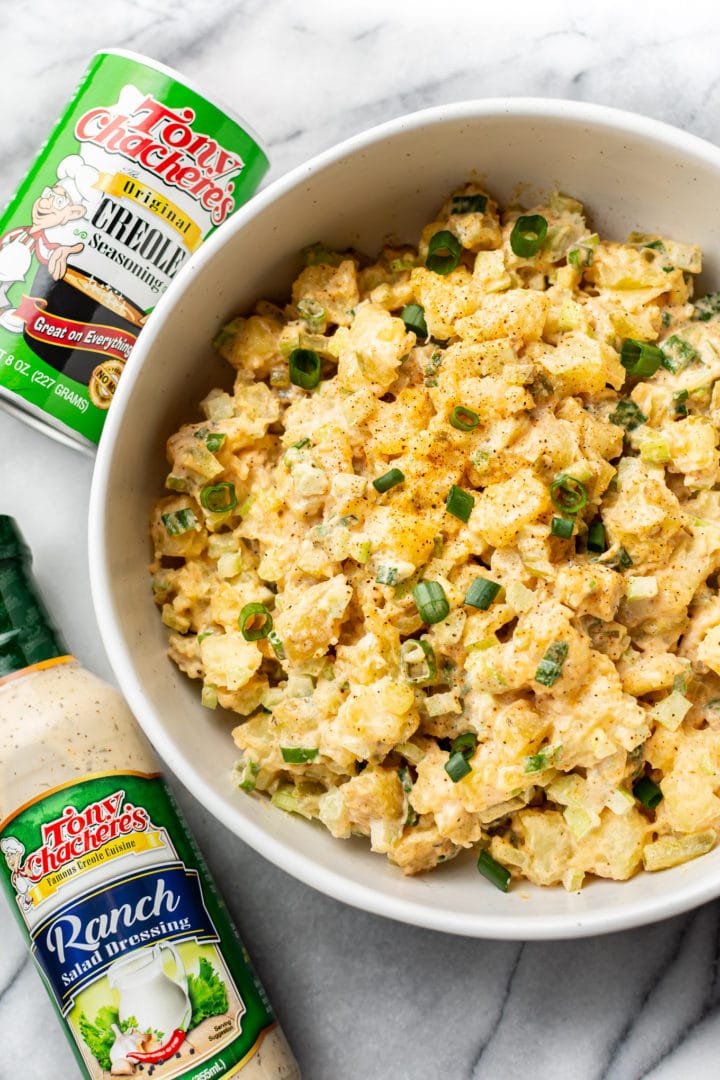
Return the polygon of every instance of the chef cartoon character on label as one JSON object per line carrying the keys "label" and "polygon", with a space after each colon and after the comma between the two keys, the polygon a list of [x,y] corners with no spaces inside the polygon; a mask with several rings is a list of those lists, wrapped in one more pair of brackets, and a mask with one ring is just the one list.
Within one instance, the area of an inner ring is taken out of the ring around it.
{"label": "chef cartoon character on label", "polygon": [[99,198],[100,192],[95,187],[99,174],[94,167],[86,164],[81,156],[76,154],[65,157],[57,166],[57,180],[53,187],[45,187],[33,204],[31,211],[31,225],[14,227],[0,239],[0,325],[15,333],[20,333],[24,326],[7,295],[12,285],[25,280],[31,265],[33,253],[45,265],[53,278],[58,281],[65,273],[69,256],[80,252],[85,245],[81,242],[69,244],[55,242],[47,236],[48,231],[87,216],[89,207]]}
{"label": "chef cartoon character on label", "polygon": [[34,905],[33,899],[29,894],[33,886],[31,879],[21,867],[22,861],[25,851],[24,845],[13,836],[4,838],[0,842],[0,849],[5,857],[7,865],[11,872],[11,883],[16,892],[18,903],[22,910],[27,911],[31,910]]}

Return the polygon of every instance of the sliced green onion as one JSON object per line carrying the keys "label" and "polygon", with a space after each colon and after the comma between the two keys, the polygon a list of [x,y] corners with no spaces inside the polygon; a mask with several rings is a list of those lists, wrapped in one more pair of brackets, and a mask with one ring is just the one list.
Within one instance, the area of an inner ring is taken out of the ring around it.
{"label": "sliced green onion", "polygon": [[176,511],[161,515],[161,519],[169,536],[179,535],[193,529],[197,530],[201,526],[192,508],[181,508]]}
{"label": "sliced green onion", "polygon": [[408,766],[404,764],[398,771],[398,777],[403,791],[406,810],[405,818],[403,822],[404,826],[413,826],[417,825],[419,819],[419,815],[413,808],[409,801],[409,796],[412,791],[413,783]]}
{"label": "sliced green onion", "polygon": [[471,757],[477,748],[477,733],[473,731],[468,731],[458,736],[452,741],[451,748],[451,754],[460,753],[467,759]]}
{"label": "sliced green onion", "polygon": [[663,342],[661,346],[662,359],[661,363],[665,368],[673,373],[677,373],[683,370],[695,361],[699,360],[700,356],[696,349],[688,342],[677,335],[672,335]]}
{"label": "sliced green onion", "polygon": [[376,583],[392,586],[398,583],[398,569],[395,567],[380,565],[377,570]]}
{"label": "sliced green onion", "polygon": [[454,783],[456,783],[471,772],[472,769],[465,756],[462,752],[453,752],[443,767]]}
{"label": "sliced green onion", "polygon": [[320,383],[321,369],[321,361],[319,355],[312,350],[300,348],[292,349],[289,358],[289,374],[291,383],[305,389],[314,389]]}
{"label": "sliced green onion", "polygon": [[605,529],[602,521],[599,520],[592,522],[588,529],[587,540],[587,547],[588,551],[601,553],[606,550],[606,540]]}
{"label": "sliced green onion", "polygon": [[[238,624],[244,638],[248,641],[256,641],[268,637],[273,628],[273,619],[267,608],[261,603],[253,602],[245,605],[241,610],[238,620]],[[258,617],[262,617],[262,622],[258,625],[254,625]]]}
{"label": "sliced green onion", "polygon": [[720,293],[710,293],[698,300],[694,305],[693,320],[708,321],[720,312]]}
{"label": "sliced green onion", "polygon": [[[428,642],[418,639],[408,639],[401,644],[400,653],[401,668],[404,679],[408,684],[421,686],[432,682],[437,672],[437,664],[434,651]],[[422,659],[418,659],[418,649],[422,654]]]}
{"label": "sliced green onion", "polygon": [[478,871],[489,881],[499,889],[504,892],[508,891],[511,875],[507,869],[499,863],[486,851],[482,851],[478,859],[477,866]]}
{"label": "sliced green onion", "polygon": [[439,582],[424,580],[415,585],[412,592],[419,613],[426,623],[431,624],[440,622],[446,618],[450,611],[450,606],[442,586]]}
{"label": "sliced green onion", "polygon": [[286,659],[286,654],[283,643],[277,632],[273,629],[268,632],[267,637],[269,642],[276,656],[280,661]]}
{"label": "sliced green onion", "polygon": [[672,415],[680,417],[687,417],[688,413],[687,402],[689,395],[688,389],[673,393],[671,411]]}
{"label": "sliced green onion", "polygon": [[427,365],[424,370],[424,375],[423,382],[426,387],[433,387],[438,385],[438,380],[437,375],[442,362],[443,356],[442,352],[438,350],[434,350]]}
{"label": "sliced green onion", "polygon": [[297,311],[304,320],[310,331],[314,332],[322,330],[325,326],[327,319],[327,314],[325,309],[317,300],[308,297],[300,300],[297,304]]}
{"label": "sliced green onion", "polygon": [[312,762],[318,756],[319,752],[318,748],[295,747],[281,747],[281,753],[284,761],[288,763],[300,764]]}
{"label": "sliced green onion", "polygon": [[527,774],[541,771],[547,768],[559,750],[558,746],[546,747],[535,754],[529,756],[525,759],[524,772]]}
{"label": "sliced green onion", "polygon": [[443,230],[433,235],[429,242],[425,266],[439,275],[446,275],[456,269],[460,262],[462,253],[462,248],[460,243],[453,233],[447,230]]}
{"label": "sliced green onion", "polygon": [[458,215],[472,213],[484,213],[487,207],[488,200],[487,196],[480,194],[472,194],[468,195],[463,195],[453,196],[451,200],[451,215]]}
{"label": "sliced green onion", "polygon": [[510,236],[510,242],[513,253],[522,258],[527,258],[536,255],[543,245],[548,232],[548,222],[542,215],[520,215],[515,223]]}
{"label": "sliced green onion", "polygon": [[624,547],[620,546],[610,559],[604,561],[604,565],[621,572],[633,565],[632,559]]}
{"label": "sliced green onion", "polygon": [[489,579],[479,576],[474,579],[469,587],[464,598],[464,603],[481,610],[487,610],[501,589],[501,585]]}
{"label": "sliced green onion", "polygon": [[572,519],[555,516],[553,516],[551,524],[551,534],[564,539],[570,538],[573,532],[574,526],[574,522]]}
{"label": "sliced green onion", "polygon": [[638,341],[634,339],[626,339],[623,343],[621,350],[621,362],[629,374],[647,378],[654,375],[663,361],[663,351],[658,347],[646,342]]}
{"label": "sliced green onion", "polygon": [[615,425],[624,427],[627,431],[631,431],[642,424],[647,422],[647,418],[633,401],[627,399],[623,399],[618,402],[614,411],[608,416],[608,420]]}
{"label": "sliced green onion", "polygon": [[578,244],[567,251],[567,262],[580,271],[592,265],[594,260],[594,254],[599,242],[599,238],[597,234],[593,234],[576,243]]}
{"label": "sliced green onion", "polygon": [[458,430],[467,432],[473,430],[479,425],[480,421],[479,415],[474,411],[464,406],[460,405],[454,407],[449,417],[449,421],[452,426]]}
{"label": "sliced green onion", "polygon": [[338,266],[341,258],[340,254],[327,248],[321,242],[317,241],[302,249],[302,253],[304,257],[306,266],[325,264]]}
{"label": "sliced green onion", "polygon": [[468,492],[454,485],[452,485],[448,493],[446,501],[446,510],[451,514],[466,523],[469,521],[475,502],[474,496]]}
{"label": "sliced green onion", "polygon": [[206,438],[205,441],[207,447],[212,453],[216,453],[221,448],[225,441],[227,436],[223,433],[209,433]]}
{"label": "sliced green onion", "polygon": [[243,790],[247,792],[251,792],[255,790],[256,786],[256,777],[260,770],[259,764],[253,761],[249,760],[244,763],[242,771],[239,775],[238,781],[238,786]]}
{"label": "sliced green onion", "polygon": [[424,308],[420,304],[412,303],[404,307],[401,313],[401,317],[407,329],[413,332],[419,337],[424,338],[428,338],[428,330],[425,318]]}
{"label": "sliced green onion", "polygon": [[400,469],[394,468],[375,479],[372,483],[373,487],[380,493],[385,493],[393,487],[403,482],[405,478],[404,474]]}
{"label": "sliced green onion", "polygon": [[228,512],[237,506],[237,499],[234,484],[227,482],[204,486],[200,493],[200,503],[207,510],[216,513]]}
{"label": "sliced green onion", "polygon": [[658,785],[653,782],[650,778],[643,776],[634,783],[632,789],[636,799],[649,809],[654,810],[663,799],[663,794]]}
{"label": "sliced green onion", "polygon": [[574,514],[578,513],[587,503],[587,492],[583,483],[567,474],[561,474],[550,484],[550,493],[553,503],[560,509],[567,513]]}
{"label": "sliced green onion", "polygon": [[547,649],[535,673],[535,681],[549,687],[553,685],[561,677],[562,669],[568,653],[569,647],[568,643],[560,641],[555,641]]}

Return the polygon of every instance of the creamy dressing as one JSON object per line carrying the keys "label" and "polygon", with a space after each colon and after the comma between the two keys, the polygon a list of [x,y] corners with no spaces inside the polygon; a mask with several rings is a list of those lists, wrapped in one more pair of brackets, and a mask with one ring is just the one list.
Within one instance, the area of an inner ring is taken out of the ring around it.
{"label": "creamy dressing", "polygon": [[0,823],[16,809],[47,790],[97,772],[122,770],[156,773],[157,766],[150,749],[121,695],[115,689],[81,666],[76,659],[11,679],[0,689]]}

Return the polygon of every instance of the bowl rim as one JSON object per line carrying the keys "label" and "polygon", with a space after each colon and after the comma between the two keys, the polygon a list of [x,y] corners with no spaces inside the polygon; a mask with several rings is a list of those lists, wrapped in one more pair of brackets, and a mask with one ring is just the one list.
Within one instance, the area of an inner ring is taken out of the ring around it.
{"label": "bowl rim", "polygon": [[162,718],[146,698],[120,629],[113,604],[104,506],[115,447],[123,422],[124,406],[161,329],[190,280],[235,233],[289,191],[329,165],[395,134],[450,121],[499,118],[586,122],[590,126],[639,136],[677,150],[678,154],[701,159],[720,171],[720,148],[706,140],[660,120],[613,107],[558,98],[528,97],[489,97],[444,104],[404,114],[360,132],[308,159],[262,188],[192,255],[157,305],[135,348],[135,359],[121,380],[103,432],[93,473],[88,514],[88,540],[91,594],[102,641],[119,685],[143,730],[173,773],[216,819],[276,866],[314,889],[354,907],[408,924],[460,935],[503,940],[559,940],[609,933],[652,923],[684,912],[720,896],[720,872],[711,872],[700,881],[676,885],[668,894],[591,911],[552,914],[540,913],[493,915],[482,912],[460,913],[381,893],[313,861],[242,814],[233,812],[212,785],[207,783],[164,728]]}

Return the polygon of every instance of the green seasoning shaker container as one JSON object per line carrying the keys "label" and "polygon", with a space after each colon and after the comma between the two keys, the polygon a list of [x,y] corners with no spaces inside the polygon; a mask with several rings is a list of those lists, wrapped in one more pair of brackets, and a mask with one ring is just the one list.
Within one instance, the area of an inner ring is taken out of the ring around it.
{"label": "green seasoning shaker container", "polygon": [[180,74],[144,56],[120,50],[104,50],[93,57],[72,98],[0,218],[0,404],[60,440],[91,451],[98,442],[109,407],[136,340],[163,293],[202,243],[253,195],[270,165],[262,145],[246,121],[203,93]]}
{"label": "green seasoning shaker container", "polygon": [[30,556],[12,518],[0,515],[0,883],[17,917],[74,1050],[82,1077],[102,1080],[110,1076],[170,1078],[238,1077],[242,1080],[299,1080],[300,1072],[199,851],[123,698],[72,658],[39,598],[30,571]]}

